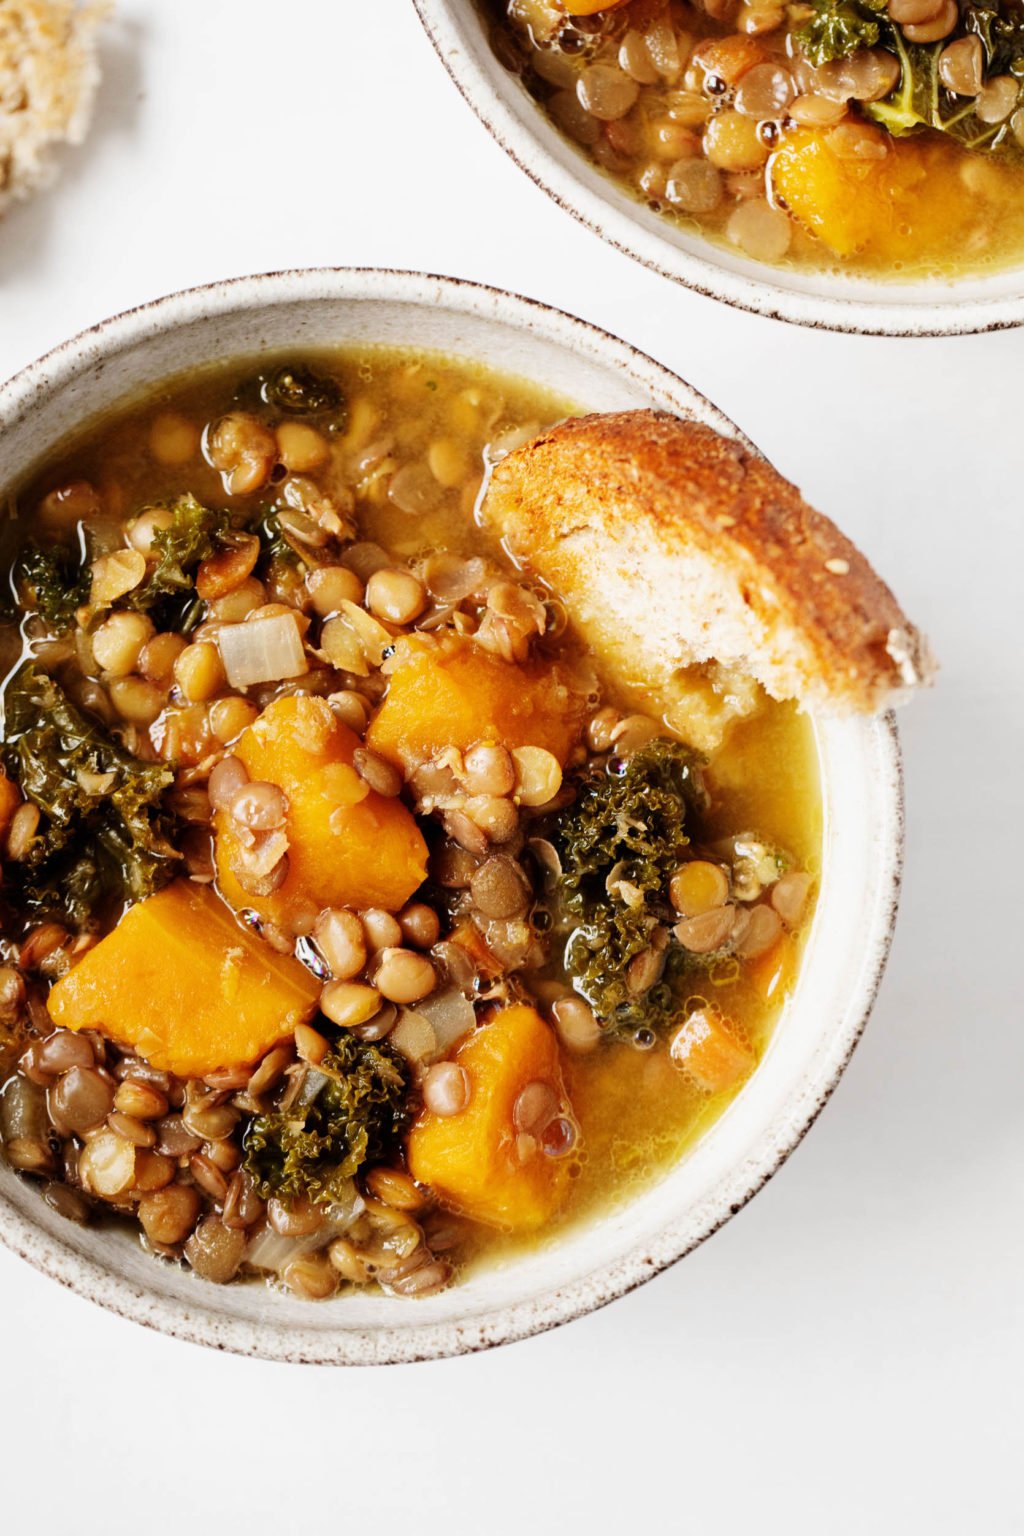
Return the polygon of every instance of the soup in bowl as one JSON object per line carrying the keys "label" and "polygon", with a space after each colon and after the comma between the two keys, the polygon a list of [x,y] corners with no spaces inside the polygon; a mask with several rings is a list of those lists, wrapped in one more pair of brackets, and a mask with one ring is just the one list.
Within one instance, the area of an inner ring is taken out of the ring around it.
{"label": "soup in bowl", "polygon": [[599,7],[586,0],[418,0],[419,10],[448,69],[498,139],[561,203],[615,244],[660,271],[731,302],[788,319],[848,330],[920,335],[980,329],[1019,321],[1024,114],[1018,98],[1024,28],[1014,6],[988,10],[934,0],[894,0],[891,7],[821,2],[789,7],[740,5],[738,0],[623,0]]}
{"label": "soup in bowl", "polygon": [[[916,636],[856,551],[698,400],[659,397],[660,370],[580,328],[600,362],[561,353],[560,321],[503,298],[434,285],[473,351],[441,351],[445,326],[415,304],[428,282],[311,274],[254,283],[265,349],[240,354],[230,334],[245,312],[245,284],[179,299],[107,328],[102,344],[127,361],[110,396],[76,404],[88,342],[53,389],[50,423],[34,419],[3,540],[13,606],[5,618],[3,1075],[4,1230],[30,1255],[112,1304],[199,1337],[295,1358],[403,1358],[516,1335],[611,1296],[656,1257],[625,1237],[716,1141],[776,1077],[826,912],[864,899],[859,879],[834,896],[836,789],[846,775],[879,804],[874,823],[893,866],[885,728],[817,714],[878,709],[927,667]],[[605,355],[648,378],[598,386]],[[174,357],[200,333],[207,353],[184,375]],[[813,1112],[803,1083],[794,1120],[771,1127],[783,1139]],[[694,1234],[724,1213],[683,1200]],[[517,335],[522,373],[492,366]],[[663,498],[701,506],[663,523]],[[832,1050],[857,1032],[845,1010]],[[881,912],[875,862],[869,929]],[[778,558],[779,527],[799,533]],[[581,416],[591,403],[633,408]]]}

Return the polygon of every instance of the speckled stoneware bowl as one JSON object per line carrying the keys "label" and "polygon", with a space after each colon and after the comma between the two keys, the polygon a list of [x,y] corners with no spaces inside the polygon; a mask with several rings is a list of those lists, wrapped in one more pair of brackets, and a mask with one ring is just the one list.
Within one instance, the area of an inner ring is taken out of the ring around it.
{"label": "speckled stoneware bowl", "polygon": [[[754,1195],[802,1137],[835,1086],[864,1026],[881,976],[894,923],[902,842],[900,764],[892,717],[872,721],[822,722],[816,727],[826,809],[822,888],[798,986],[761,1065],[737,1099],[683,1162],[643,1195],[522,1258],[481,1270],[445,1293],[417,1302],[355,1292],[315,1305],[255,1283],[220,1288],[145,1254],[131,1232],[73,1226],[47,1208],[34,1186],[0,1165],[0,1238],[44,1273],[125,1317],[198,1343],[279,1360],[350,1364],[397,1362],[455,1354],[518,1339],[562,1323],[618,1297],[691,1251]],[[195,366],[268,348],[380,343],[430,348],[473,359],[543,383],[587,408],[606,410],[655,406],[703,421],[735,437],[737,429],[689,385],[619,340],[549,308],[503,293],[436,277],[378,271],[312,270],[247,278],[179,294],[105,322],[64,344],[0,388],[4,476],[13,481],[66,432],[132,392]]]}
{"label": "speckled stoneware bowl", "polygon": [[759,263],[671,223],[625,191],[553,127],[518,79],[496,60],[474,0],[413,0],[438,55],[458,89],[498,143],[520,167],[562,207],[602,238],[648,267],[703,294],[765,316],[829,330],[883,335],[926,336],[974,333],[1024,324],[1024,272],[1020,267],[980,278],[891,283],[824,272],[790,270]]}

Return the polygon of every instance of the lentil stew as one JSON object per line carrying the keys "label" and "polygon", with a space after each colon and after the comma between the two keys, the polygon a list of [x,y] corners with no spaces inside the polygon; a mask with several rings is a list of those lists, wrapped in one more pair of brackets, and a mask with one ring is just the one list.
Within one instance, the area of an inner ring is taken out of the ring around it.
{"label": "lentil stew", "polygon": [[1024,251],[1024,7],[1016,0],[986,6],[970,0],[731,0],[481,0],[498,56],[520,79],[557,128],[622,187],[666,218],[758,261],[900,279],[980,274],[1017,264]]}
{"label": "lentil stew", "polygon": [[793,982],[813,901],[821,838],[816,757],[809,723],[756,690],[709,713],[712,672],[693,670],[690,713],[676,705],[671,726],[647,712],[635,678],[626,698],[580,641],[560,599],[518,571],[473,519],[489,465],[572,408],[535,387],[440,357],[368,349],[227,365],[129,403],[56,449],[28,483],[11,488],[0,542],[10,598],[0,620],[4,720],[0,807],[0,1141],[4,1158],[68,1220],[133,1224],[147,1250],[216,1284],[261,1275],[312,1301],[367,1284],[404,1298],[432,1294],[474,1263],[534,1243],[641,1189],[683,1153],[753,1072]]}

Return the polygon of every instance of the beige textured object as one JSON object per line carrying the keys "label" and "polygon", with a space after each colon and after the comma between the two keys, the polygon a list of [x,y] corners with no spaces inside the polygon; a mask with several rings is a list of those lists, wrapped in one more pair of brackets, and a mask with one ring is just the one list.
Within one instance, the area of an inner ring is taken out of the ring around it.
{"label": "beige textured object", "polygon": [[934,669],[926,642],[906,618],[892,594],[853,545],[761,456],[704,425],[652,410],[571,418],[506,456],[495,466],[482,509],[483,522],[501,536],[513,557],[563,596],[578,628],[617,679],[671,699],[674,675],[682,666],[711,662],[716,691],[724,680],[753,675],[769,694],[824,714],[874,713],[901,701],[915,686],[929,681]]}
{"label": "beige textured object", "polygon": [[56,173],[51,151],[61,143],[80,144],[86,135],[99,76],[95,45],[98,25],[111,8],[106,0],[79,4],[74,0],[0,0],[0,216],[14,200],[26,197],[47,184]]}

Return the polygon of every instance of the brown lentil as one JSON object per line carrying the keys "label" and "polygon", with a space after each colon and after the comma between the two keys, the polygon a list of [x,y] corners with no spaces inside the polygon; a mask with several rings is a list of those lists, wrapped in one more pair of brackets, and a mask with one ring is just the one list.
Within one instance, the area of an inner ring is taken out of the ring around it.
{"label": "brown lentil", "polygon": [[314,1253],[301,1255],[289,1261],[281,1271],[281,1280],[293,1293],[309,1300],[324,1300],[335,1294],[339,1284],[339,1274],[326,1257]]}
{"label": "brown lentil", "polygon": [[529,883],[521,867],[514,859],[502,854],[494,854],[485,860],[472,874],[469,885],[474,904],[486,917],[498,919],[520,916],[526,911],[532,894]]}
{"label": "brown lentil", "polygon": [[676,924],[674,931],[676,937],[685,948],[696,954],[711,953],[723,947],[729,940],[735,921],[735,907],[726,905],[683,920]]}
{"label": "brown lentil", "polygon": [[381,998],[375,987],[348,981],[330,981],[323,989],[320,1000],[320,1007],[329,1020],[342,1027],[350,1027],[366,1023],[379,1010]]}
{"label": "brown lentil", "polygon": [[410,624],[423,612],[427,601],[425,590],[421,582],[411,572],[393,569],[381,569],[371,574],[366,587],[366,605],[379,618],[398,625]]}
{"label": "brown lentil", "polygon": [[42,1071],[49,1074],[68,1073],[72,1068],[89,1069],[95,1067],[95,1058],[91,1041],[87,1036],[64,1031],[58,1031],[36,1045],[36,1062]]}
{"label": "brown lentil", "polygon": [[30,801],[26,801],[15,810],[9,824],[6,839],[6,855],[12,862],[18,862],[26,857],[36,837],[40,821],[40,812],[37,806]]}
{"label": "brown lentil", "polygon": [[388,798],[394,798],[400,793],[403,786],[403,779],[399,770],[391,763],[368,749],[361,747],[354,750],[353,757],[353,765],[359,775],[376,793]]}
{"label": "brown lentil", "polygon": [[168,1247],[173,1247],[185,1241],[198,1219],[201,1207],[200,1197],[196,1189],[189,1185],[173,1184],[163,1189],[144,1194],[137,1205],[139,1221],[150,1241]]}
{"label": "brown lentil", "polygon": [[267,1218],[274,1231],[285,1237],[304,1237],[313,1235],[321,1230],[325,1219],[323,1210],[301,1195],[290,1201],[273,1198],[267,1202]]}
{"label": "brown lentil", "polygon": [[402,934],[399,923],[393,915],[378,908],[369,908],[361,914],[363,927],[368,945],[374,951],[388,947],[400,946]]}
{"label": "brown lentil", "polygon": [[200,1277],[217,1284],[227,1283],[235,1277],[241,1264],[246,1244],[245,1232],[226,1227],[217,1215],[208,1215],[200,1223],[185,1244],[185,1258]]}
{"label": "brown lentil", "polygon": [[189,1158],[189,1168],[196,1185],[217,1204],[222,1205],[227,1195],[228,1185],[224,1174],[208,1156],[201,1152],[196,1152]]}
{"label": "brown lentil", "polygon": [[375,985],[382,997],[403,1006],[422,1000],[434,990],[437,980],[436,973],[433,966],[427,957],[412,950],[401,948],[385,948],[380,954],[374,976]]}
{"label": "brown lentil", "polygon": [[412,1212],[422,1209],[427,1202],[427,1197],[409,1175],[397,1169],[379,1166],[370,1170],[366,1178],[367,1189],[374,1198],[398,1210]]}
{"label": "brown lentil", "polygon": [[253,1098],[257,1098],[275,1086],[293,1059],[293,1051],[291,1045],[280,1045],[268,1052],[249,1079],[246,1092]]}
{"label": "brown lentil", "polygon": [[431,1113],[443,1118],[448,1118],[459,1114],[469,1105],[471,1094],[470,1079],[464,1068],[456,1063],[445,1061],[430,1067],[424,1078],[422,1088],[424,1104]]}
{"label": "brown lentil", "polygon": [[52,1091],[52,1107],[54,1115],[69,1132],[80,1133],[102,1124],[112,1109],[114,1098],[114,1085],[109,1079],[94,1068],[75,1066],[63,1073]]}
{"label": "brown lentil", "polygon": [[296,1053],[299,1058],[317,1066],[323,1061],[329,1050],[329,1042],[320,1032],[306,1024],[298,1024],[295,1030],[295,1045]]}
{"label": "brown lentil", "polygon": [[115,1110],[108,1116],[107,1123],[108,1127],[136,1147],[151,1148],[156,1144],[157,1134],[153,1126]]}
{"label": "brown lentil", "polygon": [[433,908],[422,902],[412,902],[397,915],[402,935],[406,942],[419,949],[430,949],[440,938],[441,926],[439,917]]}

